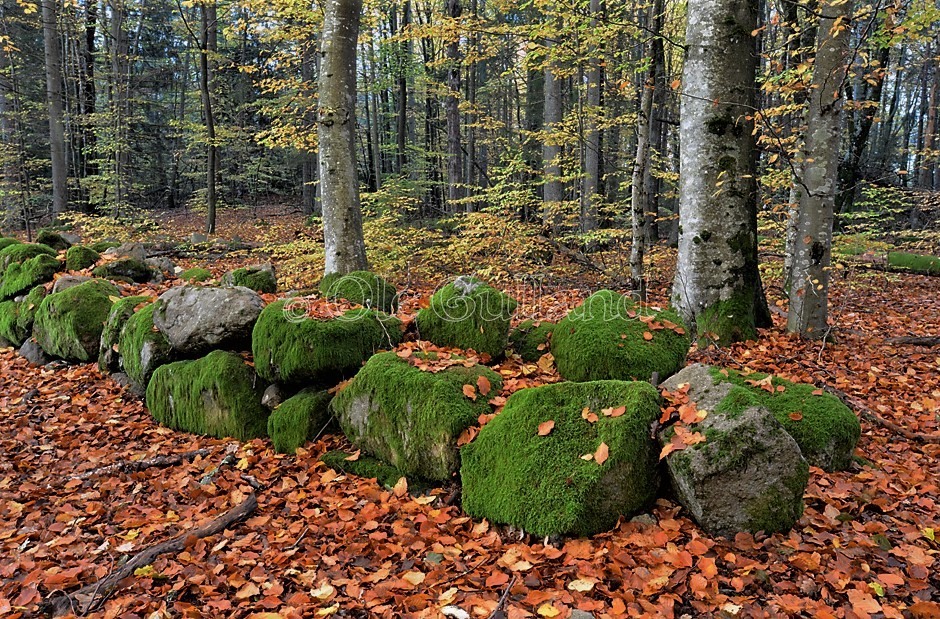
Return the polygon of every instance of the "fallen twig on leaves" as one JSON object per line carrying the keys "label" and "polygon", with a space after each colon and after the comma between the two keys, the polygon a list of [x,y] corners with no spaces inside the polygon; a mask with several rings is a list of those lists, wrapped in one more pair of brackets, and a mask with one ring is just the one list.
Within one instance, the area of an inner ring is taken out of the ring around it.
{"label": "fallen twig on leaves", "polygon": [[150,564],[159,556],[168,553],[181,551],[194,539],[201,539],[218,533],[244,518],[255,510],[258,504],[256,495],[252,493],[241,504],[219,516],[203,526],[184,533],[170,540],[148,547],[132,557],[119,569],[93,584],[85,586],[75,592],[50,597],[40,605],[43,612],[56,616],[71,613],[83,615],[99,608],[124,579],[134,574],[135,570]]}
{"label": "fallen twig on leaves", "polygon": [[177,465],[184,461],[191,461],[199,456],[205,456],[209,454],[209,449],[199,449],[182,453],[156,457],[137,461],[123,460],[113,464],[101,467],[72,476],[72,479],[87,479],[94,476],[111,474],[116,472],[131,473],[154,467],[161,468]]}
{"label": "fallen twig on leaves", "polygon": [[859,399],[852,396],[836,388],[824,384],[823,389],[827,392],[837,397],[847,405],[857,410],[862,418],[881,426],[898,434],[910,440],[917,441],[923,443],[940,444],[940,435],[927,434],[913,431],[883,417]]}
{"label": "fallen twig on leaves", "polygon": [[516,576],[513,576],[500,598],[496,607],[489,616],[489,619],[506,619],[508,616],[505,609],[510,591],[516,581]]}
{"label": "fallen twig on leaves", "polygon": [[886,339],[886,342],[892,344],[902,344],[933,347],[934,346],[940,345],[940,336],[904,336]]}
{"label": "fallen twig on leaves", "polygon": [[233,466],[237,460],[235,455],[238,449],[238,445],[234,443],[227,445],[226,454],[218,466],[208,471],[200,480],[200,485],[205,485],[211,483],[216,475],[221,471],[224,466]]}

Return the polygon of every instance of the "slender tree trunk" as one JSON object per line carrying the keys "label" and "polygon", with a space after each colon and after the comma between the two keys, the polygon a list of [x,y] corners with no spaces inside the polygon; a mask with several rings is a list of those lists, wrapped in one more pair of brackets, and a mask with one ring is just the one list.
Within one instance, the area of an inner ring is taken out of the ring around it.
{"label": "slender tree trunk", "polygon": [[[18,175],[15,163],[16,139],[12,115],[14,87],[11,74],[11,63],[9,59],[9,51],[0,46],[0,162],[2,162],[2,178],[0,178],[0,222],[8,224],[16,212],[18,206],[14,189],[18,184]],[[0,3],[0,18],[5,19],[5,7]]]}
{"label": "slender tree trunk", "polygon": [[[317,180],[317,153],[315,149],[305,146],[301,152],[302,164],[302,209],[304,214],[310,216],[318,211],[316,184]],[[314,89],[317,72],[317,64],[316,41],[311,36],[304,45],[301,67],[301,79],[306,88]],[[307,113],[305,120],[305,125],[309,125],[312,130],[316,120],[316,113]]]}
{"label": "slender tree trunk", "polygon": [[645,179],[650,161],[649,153],[653,91],[655,84],[654,73],[650,71],[642,87],[641,102],[638,116],[636,156],[633,168],[631,204],[632,235],[630,259],[631,278],[633,293],[637,299],[646,300],[646,287],[644,273],[644,257],[647,238],[647,221],[646,214],[648,202],[647,185]]}
{"label": "slender tree trunk", "polygon": [[82,86],[83,100],[82,111],[83,115],[82,158],[82,173],[84,177],[94,176],[98,174],[97,153],[97,136],[95,132],[93,117],[97,110],[96,99],[97,95],[95,77],[96,31],[97,26],[98,10],[97,0],[86,0],[85,17],[85,39],[82,51]]}
{"label": "slender tree trunk", "polygon": [[[398,89],[397,104],[397,156],[396,167],[399,174],[403,173],[407,164],[406,141],[408,133],[408,105],[409,97],[407,75],[411,63],[410,42],[402,41],[398,48],[397,85]],[[411,19],[411,0],[404,0],[402,23],[401,29],[407,37]]]}
{"label": "slender tree trunk", "polygon": [[210,4],[202,4],[200,8],[202,37],[200,44],[200,90],[202,99],[205,121],[207,145],[207,163],[206,168],[207,190],[207,203],[206,234],[210,235],[216,232],[216,210],[217,200],[216,189],[218,164],[217,159],[218,148],[216,143],[215,120],[213,109],[213,99],[211,86],[213,81],[212,70],[213,65],[210,61],[209,55],[215,51],[217,35],[216,12],[214,2]]}
{"label": "slender tree trunk", "polygon": [[[459,100],[461,88],[461,68],[460,63],[459,40],[455,38],[446,47],[447,68],[447,85],[448,93],[445,99],[445,115],[447,138],[447,178],[448,188],[447,192],[448,210],[454,212],[458,209],[457,202],[463,197],[462,180],[463,159],[460,126]],[[461,0],[446,0],[447,14],[456,22],[462,14]]]}
{"label": "slender tree trunk", "polygon": [[125,27],[126,15],[124,0],[113,0],[111,4],[111,94],[111,117],[113,136],[114,175],[113,182],[114,199],[113,216],[118,217],[123,208],[126,198],[126,174],[128,155],[127,134],[126,136],[127,121],[125,114],[128,84],[125,80],[128,60],[128,35]]}
{"label": "slender tree trunk", "polygon": [[[544,172],[543,199],[543,223],[555,231],[561,223],[561,204],[564,199],[564,189],[561,179],[561,166],[560,161],[562,150],[555,133],[563,118],[562,97],[561,90],[562,80],[557,78],[550,58],[544,70],[544,91],[543,128],[544,138],[542,148],[542,163]],[[550,39],[546,44],[550,56],[553,44]]]}
{"label": "slender tree trunk", "polygon": [[770,324],[769,315],[758,272],[756,210],[757,201],[756,160],[752,116],[755,102],[757,61],[754,37],[758,9],[756,0],[690,0],[688,5],[687,52],[682,81],[681,124],[680,227],[678,261],[672,300],[688,325],[703,340],[713,340],[720,345],[755,337],[757,328]]}
{"label": "slender tree trunk", "polygon": [[[595,57],[590,59],[586,78],[587,82],[585,100],[586,108],[585,112],[584,163],[584,174],[581,199],[581,229],[586,232],[598,228],[598,207],[600,187],[601,133],[598,127],[600,115],[602,70],[599,52],[596,48],[593,52]],[[596,18],[601,12],[601,0],[590,0],[591,24],[595,28],[597,24]]]}
{"label": "slender tree trunk", "polygon": [[828,332],[828,300],[832,229],[837,182],[841,129],[842,92],[849,52],[850,21],[853,3],[849,1],[837,3],[827,1],[821,4],[817,51],[806,122],[806,131],[801,157],[802,178],[796,179],[799,208],[790,274],[788,331],[810,338],[823,338]]}
{"label": "slender tree trunk", "polygon": [[326,0],[321,48],[321,62],[319,82],[318,132],[320,160],[321,195],[325,249],[325,274],[347,273],[368,268],[364,244],[355,151],[356,113],[356,53],[362,0]]}
{"label": "slender tree trunk", "polygon": [[924,132],[923,149],[924,153],[921,158],[921,164],[918,174],[918,186],[925,189],[933,189],[933,182],[934,170],[937,166],[937,156],[934,152],[937,133],[938,89],[940,89],[940,69],[935,61],[931,61],[933,71],[928,98],[927,120]]}
{"label": "slender tree trunk", "polygon": [[644,172],[646,202],[644,206],[646,217],[646,242],[649,247],[659,239],[659,208],[661,185],[660,180],[654,174],[655,162],[660,159],[664,144],[664,124],[662,119],[665,112],[667,89],[665,67],[665,55],[663,41],[661,37],[664,20],[664,0],[655,0],[652,6],[650,47],[652,82],[652,99],[649,117],[650,130],[648,154]]}
{"label": "slender tree trunk", "polygon": [[49,135],[51,158],[52,196],[52,214],[54,218],[66,210],[68,201],[67,166],[64,125],[64,108],[62,84],[61,49],[58,28],[58,0],[42,0],[42,11],[47,103],[49,123]]}

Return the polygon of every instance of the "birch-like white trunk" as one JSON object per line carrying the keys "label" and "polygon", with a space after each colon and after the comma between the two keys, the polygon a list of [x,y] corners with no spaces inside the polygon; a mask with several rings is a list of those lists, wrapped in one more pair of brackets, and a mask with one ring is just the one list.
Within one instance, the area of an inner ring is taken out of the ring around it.
{"label": "birch-like white trunk", "polygon": [[721,344],[756,337],[756,328],[770,323],[757,266],[755,149],[752,118],[755,105],[757,56],[754,36],[758,12],[757,0],[689,0],[686,40],[688,49],[683,71],[680,128],[681,149],[679,254],[672,301],[699,338]]}
{"label": "birch-like white trunk", "polygon": [[355,152],[356,54],[362,0],[326,0],[321,48],[318,119],[319,168],[325,249],[325,273],[345,274],[353,271],[367,269]]}
{"label": "birch-like white trunk", "polygon": [[800,176],[795,179],[794,186],[799,208],[794,223],[790,257],[788,331],[812,338],[824,338],[828,331],[828,297],[834,203],[837,189],[841,125],[842,93],[849,53],[850,20],[852,9],[852,1],[822,2],[813,79],[806,117],[806,131],[799,163]]}

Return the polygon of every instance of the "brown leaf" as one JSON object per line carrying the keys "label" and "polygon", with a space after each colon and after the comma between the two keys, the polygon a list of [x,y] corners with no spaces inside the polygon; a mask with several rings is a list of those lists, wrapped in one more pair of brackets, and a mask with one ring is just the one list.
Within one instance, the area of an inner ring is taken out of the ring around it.
{"label": "brown leaf", "polygon": [[473,385],[469,384],[465,384],[462,388],[463,394],[475,402],[477,398],[477,394],[475,389]]}
{"label": "brown leaf", "polygon": [[489,380],[486,376],[480,375],[477,379],[476,383],[480,394],[484,396],[488,395],[491,389],[491,384]]}
{"label": "brown leaf", "polygon": [[607,460],[609,456],[609,447],[605,442],[601,442],[594,454],[593,454],[595,462],[599,465],[603,465]]}
{"label": "brown leaf", "polygon": [[555,420],[548,420],[539,424],[538,429],[538,436],[547,436],[554,429],[555,425]]}

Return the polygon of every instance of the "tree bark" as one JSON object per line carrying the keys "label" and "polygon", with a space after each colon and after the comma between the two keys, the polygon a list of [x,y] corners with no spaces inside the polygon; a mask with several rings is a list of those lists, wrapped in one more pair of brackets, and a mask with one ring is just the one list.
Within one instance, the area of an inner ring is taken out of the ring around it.
{"label": "tree bark", "polygon": [[757,328],[771,324],[758,272],[756,210],[757,199],[756,158],[752,119],[755,100],[757,56],[752,32],[756,31],[757,0],[690,0],[688,7],[687,56],[683,70],[681,106],[680,201],[680,225],[678,261],[672,300],[691,330],[702,340],[712,340],[719,345],[755,337]]}
{"label": "tree bark", "polygon": [[801,157],[801,177],[794,181],[799,205],[789,276],[789,294],[788,331],[810,338],[824,338],[828,332],[828,299],[832,230],[837,183],[841,129],[842,92],[849,52],[850,20],[853,5],[852,1],[832,2],[821,3],[817,50],[806,121],[806,131]]}
{"label": "tree bark", "polygon": [[[305,145],[301,153],[302,163],[302,210],[305,215],[311,215],[318,212],[317,193],[317,151]],[[305,87],[314,87],[317,74],[317,53],[315,40],[311,36],[306,42],[303,53],[301,67],[301,78]],[[311,130],[316,121],[316,113],[308,114],[305,123],[311,125]]]}
{"label": "tree bark", "polygon": [[647,192],[648,186],[646,180],[650,158],[649,154],[653,91],[655,85],[653,72],[649,71],[642,87],[641,101],[638,117],[636,153],[632,177],[631,211],[632,229],[630,265],[633,294],[637,299],[645,300],[646,292],[646,284],[644,274],[644,259],[648,233],[646,215],[649,198]]}
{"label": "tree bark", "polygon": [[125,78],[128,74],[128,35],[125,27],[126,15],[124,0],[112,0],[111,5],[111,22],[110,26],[111,46],[111,70],[110,74],[112,141],[114,164],[113,179],[114,203],[112,211],[113,216],[118,217],[125,206],[126,194],[126,172],[128,160],[127,130],[127,120],[124,113],[126,108],[125,100],[128,95],[128,85]]}
{"label": "tree bark", "polygon": [[[448,203],[447,207],[450,212],[455,212],[458,208],[457,203],[463,195],[462,184],[462,175],[463,163],[460,124],[459,103],[461,76],[459,45],[459,40],[455,38],[447,44],[446,53],[448,70],[447,75],[447,87],[448,93],[445,100],[445,115],[447,138],[447,180],[448,184],[447,197]],[[448,16],[456,22],[461,16],[462,8],[460,0],[446,0],[446,4]]]}
{"label": "tree bark", "polygon": [[217,198],[216,194],[217,150],[214,113],[211,86],[213,81],[212,70],[213,63],[210,63],[209,55],[215,51],[217,37],[216,8],[213,0],[211,4],[200,4],[201,28],[200,55],[200,89],[203,107],[207,144],[206,184],[207,188],[207,213],[205,230],[207,235],[215,234],[216,229],[216,208]]}
{"label": "tree bark", "polygon": [[924,132],[923,149],[920,168],[918,172],[918,187],[932,190],[934,181],[934,171],[937,166],[937,155],[933,152],[937,134],[938,90],[940,88],[940,68],[935,60],[930,61],[933,71],[928,98],[927,120]]}
{"label": "tree bark", "polygon": [[58,27],[58,0],[41,0],[42,11],[47,107],[48,111],[52,185],[52,216],[56,217],[67,209],[68,199],[67,178],[68,174],[66,154],[64,124],[64,110],[61,59],[61,48]]}
{"label": "tree bark", "polygon": [[543,199],[543,223],[555,230],[561,223],[561,203],[564,199],[564,190],[561,178],[561,147],[558,143],[558,138],[553,135],[563,118],[561,89],[562,81],[556,77],[551,58],[553,42],[549,39],[546,43],[548,57],[544,71],[544,87],[543,134],[542,157],[544,174]]}
{"label": "tree bark", "polygon": [[362,0],[326,0],[321,48],[318,119],[319,159],[324,238],[326,251],[325,274],[342,273],[368,269],[363,236],[355,148],[356,114],[356,53]]}
{"label": "tree bark", "polygon": [[[585,123],[586,129],[584,139],[584,173],[581,200],[581,229],[585,232],[598,228],[598,206],[600,186],[600,167],[601,133],[598,127],[600,114],[602,69],[599,50],[593,49],[594,57],[589,60],[589,66],[586,76],[587,83],[585,97],[586,114]],[[597,26],[596,16],[601,12],[601,0],[590,0],[589,8],[592,16],[591,23],[592,28]]]}

